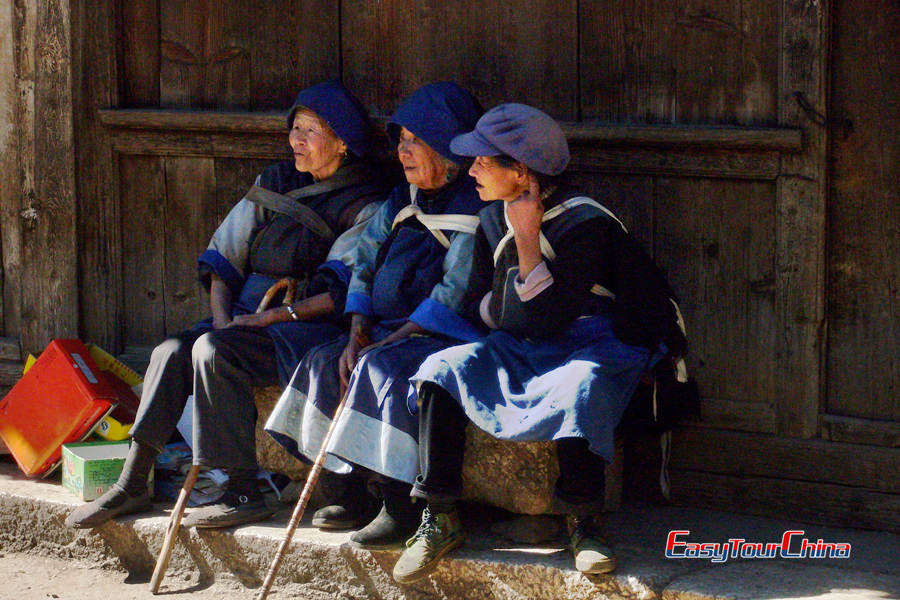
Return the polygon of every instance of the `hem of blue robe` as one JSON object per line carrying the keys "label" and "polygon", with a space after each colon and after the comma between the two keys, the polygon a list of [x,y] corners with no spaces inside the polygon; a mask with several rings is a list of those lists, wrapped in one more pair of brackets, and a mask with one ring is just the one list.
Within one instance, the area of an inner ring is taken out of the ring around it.
{"label": "hem of blue robe", "polygon": [[[306,395],[289,386],[283,393],[266,422],[264,429],[273,439],[295,457],[303,457],[312,463],[317,457],[323,441],[332,421],[331,417],[327,416],[312,403],[307,401]],[[341,474],[350,473],[353,467],[335,456],[326,455],[323,467],[330,471]],[[287,424],[292,424],[285,414],[291,404],[302,404],[302,431],[298,425],[296,431],[288,431]]]}
{"label": "hem of blue robe", "polygon": [[[328,453],[348,462],[369,469],[387,477],[413,484],[419,470],[417,441],[408,434],[382,421],[347,407],[343,412],[339,419],[336,429],[328,448]],[[373,442],[377,442],[378,447],[373,448]]]}
{"label": "hem of blue robe", "polygon": [[467,342],[476,340],[483,335],[468,321],[460,316],[456,312],[439,302],[431,298],[427,298],[421,302],[408,319],[429,331]]}
{"label": "hem of blue robe", "polygon": [[319,266],[317,270],[320,271],[329,270],[335,273],[344,285],[348,285],[351,277],[351,273],[348,267],[340,260],[329,260]]}
{"label": "hem of blue robe", "polygon": [[357,292],[349,292],[347,296],[345,304],[345,314],[355,313],[370,317],[374,315],[374,310],[372,300],[370,296]]}
{"label": "hem of blue robe", "polygon": [[224,281],[233,294],[239,295],[245,278],[243,277],[225,257],[215,250],[209,249],[202,253],[198,260],[198,270],[204,264],[209,266],[214,273]]}

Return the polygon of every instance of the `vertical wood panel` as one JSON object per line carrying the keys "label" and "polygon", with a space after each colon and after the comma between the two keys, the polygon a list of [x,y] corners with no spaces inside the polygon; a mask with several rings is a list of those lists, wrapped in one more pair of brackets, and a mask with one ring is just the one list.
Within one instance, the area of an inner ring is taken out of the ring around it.
{"label": "vertical wood panel", "polygon": [[834,414],[880,420],[900,421],[900,186],[900,143],[897,139],[900,124],[900,6],[890,1],[839,0],[835,5],[834,65],[832,88],[834,118],[852,118],[853,128],[849,131],[835,130],[828,231],[828,310],[829,328],[827,412]]}
{"label": "vertical wood panel", "polygon": [[752,401],[775,402],[774,380],[776,360],[771,353],[777,336],[774,308],[774,189],[771,183],[679,178],[675,179],[662,178],[657,181],[656,226],[655,240],[658,264],[667,270],[671,284],[678,291],[691,342],[691,366],[705,397],[745,402]]}
{"label": "vertical wood panel", "polygon": [[159,105],[160,99],[160,14],[159,0],[121,0],[120,47],[121,76],[119,83],[121,89],[122,101],[125,106],[146,107]]}
{"label": "vertical wood panel", "polygon": [[159,343],[166,333],[165,324],[166,233],[167,227],[165,205],[166,195],[165,167],[163,158],[144,156],[121,156],[119,163],[121,210],[122,273],[123,290],[122,307],[123,346]]}
{"label": "vertical wood panel", "polygon": [[828,139],[826,130],[809,119],[793,96],[799,91],[812,107],[821,114],[827,113],[825,91],[826,87],[829,1],[811,2],[805,0],[781,0],[781,53],[779,83],[779,124],[804,128],[804,148],[802,153],[782,155],[780,176],[777,181],[776,215],[776,308],[779,335],[775,347],[777,392],[780,400],[778,407],[779,433],[796,437],[811,437],[817,434],[820,403],[823,395],[821,373],[824,337],[826,155]]}
{"label": "vertical wood panel", "polygon": [[653,178],[649,177],[622,175],[601,175],[584,172],[575,172],[570,174],[570,180],[573,185],[611,210],[623,223],[629,231],[649,253],[653,254],[653,219],[654,185]]}
{"label": "vertical wood panel", "polygon": [[[295,17],[296,23],[294,36],[296,40],[296,63],[291,72],[297,74],[289,81],[292,86],[286,102],[281,102],[281,97],[277,98],[280,103],[272,107],[281,109],[290,104],[300,89],[321,81],[342,77],[341,54],[341,3],[330,0],[296,0],[294,4],[298,7]],[[278,60],[286,60],[286,56],[281,55]],[[264,85],[261,81],[256,87]],[[254,92],[254,98],[259,97]]]}
{"label": "vertical wood panel", "polygon": [[117,105],[117,90],[115,1],[110,0],[96,1],[72,0],[72,27],[75,32],[89,31],[92,35],[73,35],[73,64],[79,66],[73,70],[73,80],[75,127],[75,157],[78,192],[78,222],[79,308],[81,337],[99,344],[111,352],[120,351],[122,297],[121,254],[118,196],[115,189],[112,154],[96,115],[97,109]]}
{"label": "vertical wood panel", "polygon": [[641,0],[633,3],[607,2],[585,2],[580,5],[580,36],[581,110],[583,118],[654,123],[774,123],[776,118],[775,95],[777,83],[777,47],[772,43],[777,31],[778,17],[769,0],[744,0],[732,3],[696,0],[673,3],[662,0]]}
{"label": "vertical wood panel", "polygon": [[160,4],[160,106],[165,107],[202,107],[205,87],[205,67],[208,33],[208,0],[166,0]]}
{"label": "vertical wood panel", "polygon": [[71,64],[70,7],[68,1],[39,0],[36,4],[36,27],[33,41],[35,65],[34,80],[34,201],[31,206],[33,218],[25,228],[23,239],[22,299],[23,303],[21,336],[24,350],[30,351],[41,350],[54,337],[78,336],[77,258]]}
{"label": "vertical wood panel", "polygon": [[8,330],[18,332],[18,300],[16,292],[18,288],[18,272],[16,268],[20,247],[18,219],[16,214],[21,190],[18,165],[17,130],[16,126],[18,98],[16,85],[15,34],[16,21],[12,3],[0,3],[0,122],[7,126],[0,128],[0,334],[5,335]]}
{"label": "vertical wood panel", "polygon": [[217,204],[214,160],[210,158],[165,157],[166,198],[165,263],[165,324],[167,335],[187,327],[209,313],[208,300],[197,280],[197,258],[205,248],[216,225]]}
{"label": "vertical wood panel", "polygon": [[465,0],[450,2],[411,0],[377,3],[351,0],[342,4],[343,75],[346,82],[362,96],[367,105],[385,113],[391,113],[402,98],[423,84],[443,80],[453,80],[473,92],[487,108],[503,101],[525,102],[539,107],[558,118],[571,120],[577,118],[577,29],[575,1],[558,2],[543,0],[529,3],[528,8],[496,0],[485,1]]}
{"label": "vertical wood panel", "polygon": [[[257,176],[273,161],[261,159],[226,159],[220,158],[215,160],[216,209],[212,219],[214,228],[220,223],[235,204],[241,199],[254,183]],[[209,234],[212,234],[213,230],[209,230]]]}

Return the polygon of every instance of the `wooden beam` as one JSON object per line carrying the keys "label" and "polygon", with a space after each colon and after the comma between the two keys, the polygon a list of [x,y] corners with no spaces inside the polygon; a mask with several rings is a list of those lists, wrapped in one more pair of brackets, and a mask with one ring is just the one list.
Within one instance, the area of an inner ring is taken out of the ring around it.
{"label": "wooden beam", "polygon": [[776,225],[775,306],[779,337],[774,350],[777,367],[777,395],[784,400],[777,408],[780,434],[808,438],[816,435],[823,392],[822,377],[825,328],[825,252],[828,131],[804,105],[824,116],[827,110],[826,96],[830,1],[810,2],[806,0],[781,0],[781,52],[779,83],[779,126],[803,128],[804,152],[781,155],[781,171],[776,184]]}
{"label": "wooden beam", "polygon": [[0,360],[22,361],[22,356],[19,341],[16,337],[0,337]]}
{"label": "wooden beam", "polygon": [[900,423],[892,421],[880,421],[831,415],[823,415],[823,438],[834,441],[900,448]]}
{"label": "wooden beam", "polygon": [[18,228],[15,217],[16,191],[19,186],[16,144],[16,109],[17,103],[16,84],[14,24],[14,13],[12,3],[7,2],[0,5],[0,108],[0,122],[9,125],[0,129],[0,335],[6,330],[5,306],[7,302],[6,295],[14,289],[12,282],[7,281],[6,272],[6,254],[12,256],[16,254],[12,247],[5,247],[13,243],[15,237],[7,229]]}
{"label": "wooden beam", "polygon": [[[571,143],[610,146],[650,146],[688,148],[701,148],[723,151],[733,150],[799,152],[802,148],[801,131],[797,128],[739,127],[618,125],[592,122],[562,122],[562,127]],[[168,110],[104,109],[98,111],[100,122],[107,127],[117,129],[141,129],[163,131],[171,130],[208,132],[281,133],[285,131],[284,113]],[[374,121],[385,122],[385,116],[375,116]]]}

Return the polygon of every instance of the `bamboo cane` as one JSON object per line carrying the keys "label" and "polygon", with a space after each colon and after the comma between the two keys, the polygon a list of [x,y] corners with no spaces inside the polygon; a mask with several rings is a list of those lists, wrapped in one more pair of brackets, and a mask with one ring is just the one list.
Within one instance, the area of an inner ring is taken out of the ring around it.
{"label": "bamboo cane", "polygon": [[323,467],[327,448],[336,425],[343,410],[348,395],[345,391],[339,404],[335,411],[332,421],[323,440],[321,447],[309,473],[304,487],[294,509],[283,540],[269,568],[262,587],[255,600],[262,600],[266,599],[295,532],[301,520]]}
{"label": "bamboo cane", "polygon": [[150,584],[152,594],[156,595],[166,572],[181,523],[188,499],[198,477],[200,465],[192,465],[189,470],[171,515],[163,545],[152,576]]}

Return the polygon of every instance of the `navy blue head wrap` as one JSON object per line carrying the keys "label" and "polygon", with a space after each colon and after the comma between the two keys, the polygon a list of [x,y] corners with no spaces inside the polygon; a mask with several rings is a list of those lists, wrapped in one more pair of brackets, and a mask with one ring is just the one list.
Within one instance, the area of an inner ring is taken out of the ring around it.
{"label": "navy blue head wrap", "polygon": [[358,157],[363,157],[370,151],[371,131],[366,110],[361,103],[337,79],[314,85],[301,91],[287,115],[287,128],[292,129],[295,112],[301,108],[308,109],[324,120],[346,145],[352,153]]}
{"label": "navy blue head wrap", "polygon": [[478,101],[467,91],[454,82],[440,82],[426,85],[418,89],[403,102],[392,117],[388,125],[388,130],[394,144],[399,138],[400,127],[404,127],[421,139],[442,156],[458,164],[468,159],[450,152],[450,142],[456,136],[473,130],[483,110]]}

